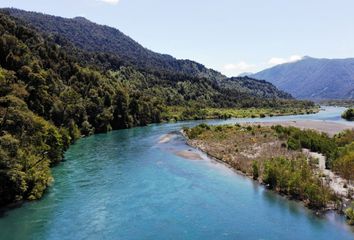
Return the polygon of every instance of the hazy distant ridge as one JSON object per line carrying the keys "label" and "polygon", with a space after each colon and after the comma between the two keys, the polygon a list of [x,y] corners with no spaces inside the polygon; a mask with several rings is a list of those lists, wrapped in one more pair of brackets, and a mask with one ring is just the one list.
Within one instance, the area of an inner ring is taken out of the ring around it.
{"label": "hazy distant ridge", "polygon": [[294,62],[279,65],[248,76],[269,81],[279,88],[289,93],[298,98],[315,99],[354,99],[354,58],[342,59],[321,59],[306,57],[304,59]]}

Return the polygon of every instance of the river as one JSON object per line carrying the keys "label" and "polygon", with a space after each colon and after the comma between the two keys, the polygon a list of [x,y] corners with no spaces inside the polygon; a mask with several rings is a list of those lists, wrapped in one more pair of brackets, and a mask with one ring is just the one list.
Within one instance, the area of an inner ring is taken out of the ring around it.
{"label": "river", "polygon": [[343,108],[326,107],[325,111],[312,115],[278,117],[259,119],[238,119],[182,122],[176,123],[156,124],[146,127],[115,131],[107,134],[100,134],[79,140],[76,144],[72,145],[65,155],[65,161],[53,169],[55,181],[41,200],[24,204],[18,208],[5,212],[0,219],[0,239],[125,239],[152,239],[156,240],[179,239],[248,239],[280,240],[287,239],[345,240],[354,239],[353,229],[346,225],[344,217],[333,213],[322,216],[317,216],[297,202],[288,200],[268,190],[249,179],[238,174],[223,164],[214,161],[202,154],[203,160],[188,160],[173,154],[177,151],[191,149],[185,143],[181,136],[175,136],[169,143],[159,144],[159,140],[164,134],[179,130],[184,126],[192,126],[201,122],[219,124],[249,121],[274,121],[307,119],[332,121],[346,123],[339,118]]}

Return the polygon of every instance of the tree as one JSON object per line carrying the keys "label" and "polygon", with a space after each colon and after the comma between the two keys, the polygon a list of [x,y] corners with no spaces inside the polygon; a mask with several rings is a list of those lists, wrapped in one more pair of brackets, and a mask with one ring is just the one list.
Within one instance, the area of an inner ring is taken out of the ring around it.
{"label": "tree", "polygon": [[259,168],[258,164],[259,165],[257,161],[253,161],[252,165],[252,169],[253,179],[256,180],[258,179],[259,175]]}
{"label": "tree", "polygon": [[333,169],[340,175],[346,179],[350,181],[354,181],[354,142],[344,147],[339,154],[338,158],[336,158],[333,162]]}
{"label": "tree", "polygon": [[350,225],[354,225],[354,202],[352,202],[352,206],[348,208],[345,210],[345,214],[347,218],[348,222]]}
{"label": "tree", "polygon": [[354,121],[354,108],[349,108],[351,109],[347,109],[342,115],[342,119],[343,118],[349,121]]}
{"label": "tree", "polygon": [[130,100],[128,92],[128,89],[127,89],[122,86],[120,86],[117,90],[117,91],[114,102],[115,106],[113,114],[114,119],[112,123],[112,126],[117,129],[123,128],[127,128],[131,126],[132,122],[131,118],[129,114],[129,106]]}

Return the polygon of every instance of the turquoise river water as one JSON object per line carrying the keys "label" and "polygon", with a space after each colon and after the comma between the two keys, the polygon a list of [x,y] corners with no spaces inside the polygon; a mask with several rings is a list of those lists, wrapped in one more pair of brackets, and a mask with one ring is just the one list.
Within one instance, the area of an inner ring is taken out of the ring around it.
{"label": "turquoise river water", "polygon": [[177,135],[169,143],[159,144],[159,139],[165,134],[179,130],[184,126],[192,126],[202,122],[213,124],[219,124],[249,121],[274,121],[307,119],[332,121],[346,123],[339,117],[344,108],[325,107],[325,111],[312,115],[278,117],[259,119],[241,119],[197,121],[151,125],[147,127],[116,131],[81,139],[66,152],[64,162],[53,169],[55,181],[46,193],[42,200],[26,203],[20,207],[6,212],[0,217],[0,239],[128,239],[151,239],[155,240],[180,239],[235,239],[246,240],[250,239],[279,240],[289,239],[344,240],[354,239],[354,230],[346,225],[344,217],[330,212],[324,216],[317,216],[299,203],[287,199],[265,189],[251,180],[236,173],[226,166],[210,159],[202,153],[204,160],[189,160],[175,155],[175,151],[191,149],[185,143],[182,137]]}

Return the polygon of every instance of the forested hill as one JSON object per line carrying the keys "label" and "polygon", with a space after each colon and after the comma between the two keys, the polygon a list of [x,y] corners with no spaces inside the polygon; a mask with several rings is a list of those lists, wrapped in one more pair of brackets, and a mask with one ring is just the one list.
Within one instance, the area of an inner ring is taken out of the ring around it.
{"label": "forested hill", "polygon": [[291,94],[282,91],[278,89],[271,83],[264,80],[259,80],[251,78],[250,78],[246,76],[242,77],[233,77],[225,79],[224,80],[219,82],[219,86],[223,89],[230,89],[228,90],[238,89],[241,91],[248,92],[253,95],[256,96],[263,98],[272,98],[275,96],[280,97],[278,98],[290,99],[292,98]]}
{"label": "forested hill", "polygon": [[[176,117],[169,114],[168,109],[175,106],[182,111],[181,119],[188,119],[202,116],[203,108],[275,107],[279,108],[312,106],[312,103],[280,98],[289,96],[279,91],[269,94],[274,90],[274,86],[259,81],[246,78],[236,80],[228,79],[229,83],[222,86],[209,78],[202,78],[186,74],[174,74],[163,71],[141,71],[121,63],[113,55],[89,52],[77,48],[60,36],[48,36],[16,18],[0,13],[0,206],[23,199],[39,199],[51,181],[50,166],[61,161],[65,149],[79,137],[92,134],[168,120]],[[251,82],[257,83],[253,89]],[[110,69],[111,64],[114,68]]]}
{"label": "forested hill", "polygon": [[[177,75],[181,78],[205,78],[210,83],[220,88],[234,92],[226,95],[232,98],[236,91],[242,95],[247,94],[253,97],[270,98],[291,98],[291,95],[277,89],[275,86],[264,81],[260,81],[246,77],[242,78],[234,78],[228,79],[220,73],[211,69],[207,69],[201,64],[188,60],[178,60],[169,55],[156,53],[145,48],[118,30],[110,27],[96,24],[82,17],[78,17],[70,19],[16,9],[10,8],[6,8],[1,11],[23,20],[25,24],[29,24],[48,36],[57,44],[62,47],[66,47],[71,44],[74,46],[76,54],[76,60],[81,63],[85,62],[97,66],[97,65],[106,70],[117,70],[122,66],[132,66],[140,72],[155,74],[159,79],[162,75],[166,78],[175,79]],[[66,49],[71,52],[72,48]],[[77,51],[79,49],[83,50],[84,52]]]}
{"label": "forested hill", "polygon": [[70,19],[32,12],[9,8],[3,10],[18,18],[22,19],[26,22],[30,23],[41,31],[51,34],[57,34],[66,38],[77,47],[87,51],[113,54],[126,63],[131,64],[141,69],[155,71],[160,71],[191,75],[197,77],[206,77],[216,80],[220,80],[226,78],[221,73],[205,67],[201,64],[188,60],[178,60],[169,55],[156,53],[145,48],[135,41],[118,30],[114,28],[97,24],[90,21],[82,17],[78,17]]}

